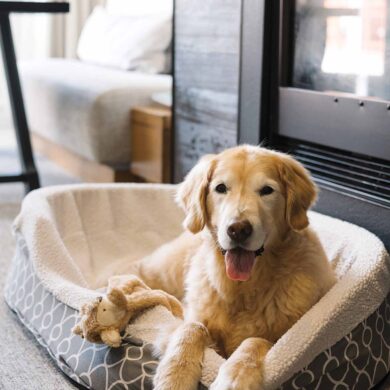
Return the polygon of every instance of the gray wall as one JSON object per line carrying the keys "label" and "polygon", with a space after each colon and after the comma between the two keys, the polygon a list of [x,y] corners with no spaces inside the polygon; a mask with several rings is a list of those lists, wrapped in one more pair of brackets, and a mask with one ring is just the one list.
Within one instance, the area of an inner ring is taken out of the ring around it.
{"label": "gray wall", "polygon": [[241,0],[176,0],[175,19],[175,156],[174,178],[176,182],[181,181],[183,177],[203,154],[217,152],[227,147],[234,146],[237,142],[237,122],[239,67],[239,48]]}

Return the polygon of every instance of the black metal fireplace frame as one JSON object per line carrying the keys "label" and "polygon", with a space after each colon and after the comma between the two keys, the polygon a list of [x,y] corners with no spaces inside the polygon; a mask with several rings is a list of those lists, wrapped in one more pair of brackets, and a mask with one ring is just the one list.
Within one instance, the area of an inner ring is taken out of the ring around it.
{"label": "black metal fireplace frame", "polygon": [[312,172],[316,180],[324,187],[390,208],[390,102],[377,99],[365,99],[340,93],[324,93],[289,87],[293,54],[293,38],[295,0],[243,0],[242,7],[238,137],[238,143],[264,144],[290,152],[296,155]]}

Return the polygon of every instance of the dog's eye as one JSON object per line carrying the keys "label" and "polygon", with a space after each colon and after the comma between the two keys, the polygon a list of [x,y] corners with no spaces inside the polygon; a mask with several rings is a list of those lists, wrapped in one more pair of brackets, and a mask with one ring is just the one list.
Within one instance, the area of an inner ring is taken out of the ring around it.
{"label": "dog's eye", "polygon": [[268,186],[265,186],[259,191],[260,195],[261,196],[265,196],[270,194],[274,192],[274,189],[272,187]]}
{"label": "dog's eye", "polygon": [[215,191],[222,194],[226,194],[227,192],[227,188],[225,184],[221,183],[216,186]]}

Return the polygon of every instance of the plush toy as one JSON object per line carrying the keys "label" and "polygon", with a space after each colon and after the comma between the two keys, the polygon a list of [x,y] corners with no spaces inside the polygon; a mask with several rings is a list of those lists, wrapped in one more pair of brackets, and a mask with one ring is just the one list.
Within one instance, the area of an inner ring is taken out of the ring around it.
{"label": "plush toy", "polygon": [[144,284],[140,279],[135,276],[118,276],[110,278],[106,295],[98,298],[82,307],[80,311],[81,318],[79,323],[72,329],[73,333],[77,334],[89,341],[95,343],[104,343],[112,347],[119,347],[121,344],[121,333],[126,327],[128,323],[143,311],[157,305],[164,305],[175,317],[183,318],[183,310],[180,302],[174,297],[161,290],[153,290]]}

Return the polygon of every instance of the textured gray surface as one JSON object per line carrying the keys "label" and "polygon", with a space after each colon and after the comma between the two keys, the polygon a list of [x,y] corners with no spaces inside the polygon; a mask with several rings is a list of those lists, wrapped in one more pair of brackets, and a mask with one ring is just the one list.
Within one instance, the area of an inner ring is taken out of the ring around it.
{"label": "textured gray surface", "polygon": [[203,154],[220,151],[237,143],[237,107],[239,67],[239,48],[241,0],[215,0],[204,2],[193,0],[177,0],[175,14],[175,113],[175,180],[180,182],[182,178]]}
{"label": "textured gray surface", "polygon": [[[59,390],[76,389],[63,375],[55,365],[44,348],[40,346],[33,336],[21,325],[4,301],[2,292],[8,268],[13,255],[15,243],[11,231],[11,225],[20,208],[20,203],[24,195],[23,184],[0,184],[0,191],[0,289],[1,293],[0,300],[0,351],[0,390],[11,390],[31,390],[54,389]],[[38,159],[38,166],[41,174],[41,178],[44,185],[67,183],[76,183],[77,180],[67,175],[53,164],[43,159]],[[11,149],[0,149],[0,174],[11,171],[15,172],[18,166],[15,154]]]}

